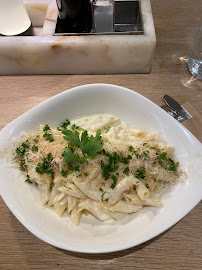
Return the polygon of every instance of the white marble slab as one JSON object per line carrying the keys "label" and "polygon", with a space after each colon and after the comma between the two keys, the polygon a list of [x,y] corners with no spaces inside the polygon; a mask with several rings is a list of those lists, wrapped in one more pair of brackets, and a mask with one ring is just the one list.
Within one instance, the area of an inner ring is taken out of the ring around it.
{"label": "white marble slab", "polygon": [[[54,0],[48,2],[44,0],[40,1],[26,0],[25,4],[33,24],[37,31],[37,36],[27,37],[20,36],[14,37],[0,37],[0,75],[23,74],[103,74],[126,73],[146,73],[150,72],[153,55],[156,43],[156,39],[151,8],[150,0],[141,0],[141,7],[144,35],[97,35],[75,36],[53,36],[58,14],[57,8]],[[42,22],[48,6],[44,24]]]}

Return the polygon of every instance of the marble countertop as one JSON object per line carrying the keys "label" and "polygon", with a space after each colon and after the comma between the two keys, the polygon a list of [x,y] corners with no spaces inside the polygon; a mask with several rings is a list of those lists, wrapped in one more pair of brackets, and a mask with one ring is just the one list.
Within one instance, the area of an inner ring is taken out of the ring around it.
{"label": "marble countertop", "polygon": [[110,74],[133,73],[150,73],[156,42],[156,38],[151,7],[150,0],[140,0],[141,13],[143,24],[143,34],[139,35],[100,35],[54,36],[55,29],[58,16],[58,10],[55,0],[48,1],[32,0],[26,0],[25,3],[29,15],[35,28],[36,36],[28,36],[0,37],[0,75],[40,74]]}

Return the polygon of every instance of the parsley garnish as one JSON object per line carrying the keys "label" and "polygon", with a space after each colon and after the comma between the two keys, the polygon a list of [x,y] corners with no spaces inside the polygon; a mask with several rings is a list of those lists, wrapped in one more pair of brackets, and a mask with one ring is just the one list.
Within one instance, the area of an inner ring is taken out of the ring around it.
{"label": "parsley garnish", "polygon": [[30,184],[33,182],[31,181],[29,175],[27,175],[27,179],[24,181],[27,182]]}
{"label": "parsley garnish", "polygon": [[129,167],[126,167],[123,171],[124,174],[128,174],[129,172]]}
{"label": "parsley garnish", "polygon": [[54,182],[51,182],[50,185],[50,187],[53,187],[54,186]]}
{"label": "parsley garnish", "polygon": [[103,171],[103,173],[102,174],[105,179],[109,179],[111,175],[111,173],[116,171],[119,167],[119,162],[126,164],[128,164],[130,159],[132,159],[132,156],[128,155],[127,157],[124,157],[122,153],[119,155],[115,152],[111,153],[113,154],[107,153],[104,149],[99,153],[103,153],[104,155],[109,157],[108,162],[107,164],[103,163],[102,162],[101,167]]}
{"label": "parsley garnish", "polygon": [[176,171],[177,167],[179,166],[179,162],[177,162],[175,163],[173,159],[169,158],[167,158],[167,152],[163,152],[162,154],[159,154],[157,158],[158,158],[158,161],[161,166],[168,170],[175,171]]}
{"label": "parsley garnish", "polygon": [[65,187],[71,190],[72,190],[72,188],[65,186],[63,187]]}
{"label": "parsley garnish", "polygon": [[101,197],[101,201],[105,200],[104,199],[104,194],[108,192],[106,191],[102,193]]}
{"label": "parsley garnish", "polygon": [[141,166],[143,167],[140,167],[140,168],[136,170],[135,175],[136,178],[139,179],[144,179],[145,177],[145,167]]}
{"label": "parsley garnish", "polygon": [[43,131],[51,130],[50,129],[50,127],[46,124],[43,129]]}
{"label": "parsley garnish", "polygon": [[39,140],[35,138],[32,140],[37,143]]}
{"label": "parsley garnish", "polygon": [[38,163],[35,169],[37,173],[43,174],[44,173],[48,174],[49,175],[53,178],[54,178],[55,173],[53,169],[49,169],[51,165],[51,163],[53,159],[52,155],[53,154],[49,153],[46,158],[45,156],[42,160],[43,161],[42,163]]}
{"label": "parsley garnish", "polygon": [[105,133],[109,132],[110,126],[103,128],[106,130]]}
{"label": "parsley garnish", "polygon": [[71,171],[80,171],[80,170],[79,166],[75,166],[74,168],[74,166],[70,166],[69,169]]}
{"label": "parsley garnish", "polygon": [[54,185],[54,182],[52,182],[51,181],[49,190],[51,193],[53,186],[54,188],[55,183]]}
{"label": "parsley garnish", "polygon": [[23,160],[21,160],[20,165],[20,169],[21,171],[25,171],[25,161]]}
{"label": "parsley garnish", "polygon": [[143,143],[143,146],[146,146],[147,144],[148,143]]}
{"label": "parsley garnish", "polygon": [[51,142],[55,141],[54,140],[53,134],[45,132],[43,135],[43,137],[47,140]]}
{"label": "parsley garnish", "polygon": [[65,179],[67,177],[68,173],[69,172],[65,172],[63,169],[61,172],[61,174]]}
{"label": "parsley garnish", "polygon": [[[101,149],[103,145],[103,142],[101,138],[101,130],[97,130],[96,135],[94,138],[92,134],[89,138],[87,131],[84,131],[81,136],[81,140],[79,137],[79,133],[76,131],[74,134],[72,131],[68,130],[63,130],[64,138],[66,140],[80,148],[82,151],[84,156],[86,156],[87,153],[87,157],[85,158],[93,158]],[[79,160],[79,158],[78,154],[74,154],[73,158]],[[70,150],[67,151],[71,154],[70,155],[74,153],[70,153]]]}
{"label": "parsley garnish", "polygon": [[[118,166],[119,158],[119,157],[116,152],[111,153],[113,154],[109,154],[109,159],[107,164],[102,163],[101,166],[101,167],[103,171],[103,176],[106,180],[107,179],[110,177],[110,173],[113,172],[114,172],[118,169],[119,165]],[[106,156],[108,154],[107,152]]]}
{"label": "parsley garnish", "polygon": [[155,147],[150,147],[150,149],[152,149],[156,151],[160,151],[161,150]]}
{"label": "parsley garnish", "polygon": [[29,143],[27,139],[26,142],[22,143],[22,145],[16,149],[16,154],[17,152],[18,157],[23,157],[25,153],[29,148]]}
{"label": "parsley garnish", "polygon": [[125,163],[123,164],[128,164],[130,159],[132,159],[132,156],[130,155],[126,156],[128,157],[123,157],[123,155],[121,152],[120,159],[119,158],[120,162]]}
{"label": "parsley garnish", "polygon": [[139,159],[140,156],[138,152],[136,151],[134,151],[135,154],[137,159]]}
{"label": "parsley garnish", "polygon": [[114,188],[116,184],[118,179],[117,176],[114,175],[110,177],[113,179],[113,184],[111,186],[112,190]]}
{"label": "parsley garnish", "polygon": [[48,170],[44,172],[49,175],[50,175],[53,179],[55,175],[55,171],[52,169]]}
{"label": "parsley garnish", "polygon": [[142,154],[144,158],[144,160],[149,160],[150,158],[148,154],[148,152],[144,151],[143,150],[143,154]]}
{"label": "parsley garnish", "polygon": [[69,164],[69,171],[71,172],[76,171],[74,172],[79,172],[80,168],[79,170],[79,166],[73,166]]}
{"label": "parsley garnish", "polygon": [[29,153],[26,153],[25,155],[28,162],[29,163],[33,161],[29,160]]}
{"label": "parsley garnish", "polygon": [[63,169],[61,172],[60,172],[63,177],[66,178],[68,174],[69,174],[74,171],[80,171],[80,170],[79,166],[72,166],[70,163],[69,165],[69,170],[65,172]]}
{"label": "parsley garnish", "polygon": [[80,158],[78,154],[73,153],[73,149],[69,146],[67,147],[66,147],[62,155],[64,158],[65,162],[69,163],[70,164],[74,163],[80,160]]}
{"label": "parsley garnish", "polygon": [[85,171],[84,176],[88,176],[88,172],[87,174]]}
{"label": "parsley garnish", "polygon": [[75,125],[74,123],[71,127],[72,130],[79,129],[80,127]]}
{"label": "parsley garnish", "polygon": [[62,123],[61,127],[65,129],[66,129],[69,124],[70,126],[70,122],[67,118],[65,121],[65,122]]}
{"label": "parsley garnish", "polygon": [[34,151],[38,151],[38,146],[34,146],[36,145],[32,146],[32,149],[31,149],[34,153]]}
{"label": "parsley garnish", "polygon": [[134,148],[132,147],[134,146],[129,146],[129,151],[132,152]]}
{"label": "parsley garnish", "polygon": [[148,183],[146,183],[145,185],[149,190],[150,187]]}

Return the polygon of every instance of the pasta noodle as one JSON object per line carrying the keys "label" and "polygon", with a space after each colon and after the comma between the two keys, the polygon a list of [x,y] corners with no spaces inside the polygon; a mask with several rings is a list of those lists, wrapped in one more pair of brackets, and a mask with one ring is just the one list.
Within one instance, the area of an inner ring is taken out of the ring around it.
{"label": "pasta noodle", "polygon": [[153,133],[149,134],[142,130],[131,128],[114,116],[106,114],[101,114],[77,118],[71,121],[66,120],[60,127],[54,128],[47,125],[41,125],[38,130],[34,131],[24,132],[14,143],[15,150],[12,153],[12,158],[20,167],[25,176],[25,181],[38,187],[41,194],[41,203],[53,207],[59,216],[66,212],[70,216],[70,220],[75,224],[79,224],[80,218],[83,214],[92,215],[101,221],[112,219],[119,220],[130,214],[134,213],[146,206],[158,207],[162,206],[160,199],[161,194],[166,186],[174,184],[178,181],[180,174],[178,163],[173,160],[173,147],[165,145],[159,141],[157,135]]}

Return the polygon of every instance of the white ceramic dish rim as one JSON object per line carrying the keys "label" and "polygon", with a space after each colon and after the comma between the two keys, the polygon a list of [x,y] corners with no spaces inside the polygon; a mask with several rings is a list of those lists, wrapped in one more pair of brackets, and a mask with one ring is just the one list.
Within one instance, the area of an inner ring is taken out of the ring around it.
{"label": "white ceramic dish rim", "polygon": [[[59,248],[65,249],[70,251],[84,253],[105,253],[118,251],[136,246],[153,238],[165,231],[174,225],[196,206],[200,201],[202,196],[198,194],[194,202],[193,201],[185,211],[183,215],[182,214],[176,219],[174,219],[172,223],[169,223],[165,226],[159,231],[155,233],[141,241],[132,244],[127,246],[123,246],[115,249],[106,248],[105,250],[99,249],[94,251],[89,249],[90,250],[78,249],[80,248],[75,249],[67,248],[66,246],[62,245],[55,244],[54,242],[40,234],[40,232],[36,231],[34,227],[30,224],[26,224],[23,219],[19,216],[17,211],[11,207],[6,201],[7,201],[5,196],[1,196],[11,211],[22,224],[31,232],[36,236],[42,240],[50,244]],[[88,85],[79,86],[63,92],[43,102],[19,117],[6,126],[0,133],[0,137],[5,133],[10,132],[15,125],[20,121],[27,117],[31,114],[35,113],[40,107],[50,104],[59,97],[61,98],[65,95],[71,95],[72,92],[83,90],[87,90],[93,87],[95,87],[94,91],[96,92],[99,87],[103,88],[110,87],[112,91],[116,91],[117,88],[120,91],[124,91],[129,93],[133,93],[138,98],[142,99],[142,101],[152,105],[155,108],[159,108],[156,110],[161,110],[158,106],[146,98],[139,94],[126,88],[114,85],[102,84],[90,84]],[[174,125],[178,126],[183,132],[192,138],[197,145],[201,143],[188,131],[179,123],[165,112],[163,110],[161,114],[170,121],[174,121]],[[98,87],[96,90],[96,86]]]}

